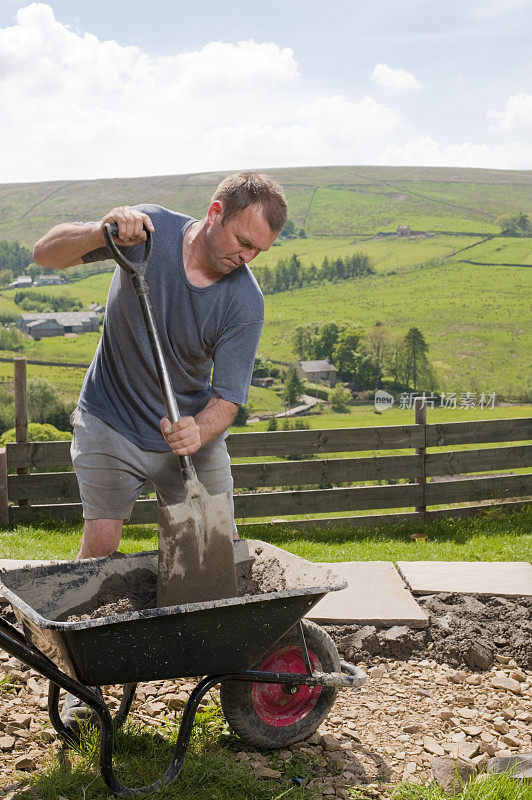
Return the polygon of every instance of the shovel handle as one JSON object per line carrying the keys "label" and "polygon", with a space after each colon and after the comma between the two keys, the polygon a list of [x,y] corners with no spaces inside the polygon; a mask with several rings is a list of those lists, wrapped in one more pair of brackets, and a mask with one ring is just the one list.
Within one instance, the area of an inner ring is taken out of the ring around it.
{"label": "shovel handle", "polygon": [[[112,236],[118,234],[118,225],[106,223],[103,229],[109,253],[125,271],[131,275],[133,286],[138,298],[156,368],[157,375],[168,418],[173,425],[180,418],[180,414],[167,367],[151,302],[149,285],[145,276],[152,249],[152,238],[151,233],[146,227],[147,237],[143,261],[134,263],[125,258],[113,241]],[[178,456],[185,485],[197,480],[196,472],[190,456]]]}
{"label": "shovel handle", "polygon": [[119,250],[113,238],[114,236],[118,236],[119,231],[117,223],[105,223],[103,227],[103,232],[107,251],[109,256],[115,260],[122,268],[131,274],[145,275],[151,256],[153,244],[152,233],[144,224],[144,230],[146,233],[146,237],[144,255],[142,261],[138,262],[132,262]]}
{"label": "shovel handle", "polygon": [[[133,285],[138,297],[147,332],[155,362],[157,374],[168,418],[172,424],[180,418],[180,414],[165,360],[150,297],[148,284],[145,278],[132,272]],[[197,479],[196,472],[189,455],[178,456],[185,485]]]}

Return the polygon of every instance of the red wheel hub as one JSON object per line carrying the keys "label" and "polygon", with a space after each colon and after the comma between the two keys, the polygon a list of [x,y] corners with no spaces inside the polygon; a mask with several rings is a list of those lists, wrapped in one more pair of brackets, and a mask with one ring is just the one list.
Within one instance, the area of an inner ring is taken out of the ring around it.
{"label": "red wheel hub", "polygon": [[[288,687],[283,684],[263,683],[252,683],[252,701],[255,712],[267,724],[277,727],[283,727],[294,724],[306,717],[310,713],[317,703],[322,691],[322,687],[299,685]],[[267,671],[289,673],[306,673],[305,665],[300,647],[296,645],[291,645],[275,651],[266,658],[257,669]],[[309,650],[309,659],[313,671],[322,671],[321,663],[315,653]]]}

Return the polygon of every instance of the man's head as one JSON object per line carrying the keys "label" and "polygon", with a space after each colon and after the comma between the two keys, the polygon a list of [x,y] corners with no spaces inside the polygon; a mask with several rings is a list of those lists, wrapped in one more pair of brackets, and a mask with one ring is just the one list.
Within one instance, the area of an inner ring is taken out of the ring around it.
{"label": "man's head", "polygon": [[287,217],[287,205],[282,188],[278,183],[263,173],[247,171],[225,178],[220,184],[213,195],[206,219],[207,223],[207,232],[206,236],[211,264],[214,271],[219,274],[227,274],[244,263],[251,261],[258,253],[269,249],[286,223]]}
{"label": "man's head", "polygon": [[211,204],[216,201],[222,202],[224,210],[221,224],[226,224],[230,219],[251,205],[258,205],[272,232],[278,234],[286,224],[287,218],[287,205],[282,186],[264,173],[247,171],[226,177],[218,186],[211,200]]}

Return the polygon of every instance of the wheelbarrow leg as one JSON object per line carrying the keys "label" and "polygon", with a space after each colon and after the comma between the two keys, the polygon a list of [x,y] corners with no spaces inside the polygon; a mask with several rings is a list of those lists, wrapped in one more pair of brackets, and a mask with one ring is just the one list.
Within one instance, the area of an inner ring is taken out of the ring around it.
{"label": "wheelbarrow leg", "polygon": [[[64,725],[60,717],[58,705],[59,705],[59,686],[50,681],[49,685],[48,700],[48,710],[50,719],[53,726],[56,731],[67,743],[78,742],[78,737]],[[119,708],[112,720],[113,730],[117,730],[124,722],[127,717],[132,704],[137,683],[125,684],[123,691]]]}

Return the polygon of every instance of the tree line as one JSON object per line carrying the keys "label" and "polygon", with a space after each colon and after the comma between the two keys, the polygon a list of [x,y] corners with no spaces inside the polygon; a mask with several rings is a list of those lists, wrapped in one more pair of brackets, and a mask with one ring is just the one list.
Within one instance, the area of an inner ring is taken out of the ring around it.
{"label": "tree line", "polygon": [[62,312],[77,311],[82,309],[82,305],[80,301],[64,295],[49,295],[43,292],[31,291],[20,291],[16,292],[13,299],[16,305],[20,307],[21,311],[28,312]]}
{"label": "tree line", "polygon": [[18,275],[25,273],[30,264],[33,262],[31,250],[17,242],[9,242],[3,239],[0,243],[0,285],[6,285]]}
{"label": "tree line", "polygon": [[326,256],[319,268],[313,262],[307,267],[303,265],[297,255],[293,254],[289,259],[279,259],[275,267],[271,268],[265,267],[255,274],[260,287],[264,294],[271,294],[326,282],[336,282],[369,275],[374,273],[369,257],[365,253],[360,252],[342,258],[330,259]]}
{"label": "tree line", "polygon": [[498,217],[495,222],[499,225],[502,233],[514,235],[515,234],[523,234],[532,233],[532,224],[527,214],[521,211],[521,212],[514,214],[503,214]]}
{"label": "tree line", "polygon": [[[28,422],[49,424],[61,431],[70,431],[69,418],[75,406],[74,402],[66,402],[62,399],[56,386],[44,378],[29,378],[27,385]],[[0,385],[0,435],[14,426],[14,398],[12,392],[4,386]]]}
{"label": "tree line", "polygon": [[427,390],[433,391],[436,387],[436,378],[428,357],[428,345],[420,329],[412,326],[405,335],[394,336],[386,325],[378,321],[369,332],[347,322],[328,321],[320,324],[315,322],[295,327],[292,337],[292,345],[300,360],[329,360],[338,370],[340,379],[349,383],[352,389],[357,391],[372,390],[385,387],[400,389]]}

